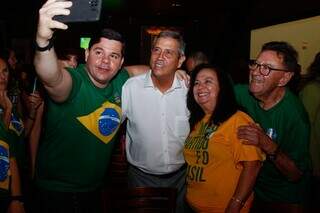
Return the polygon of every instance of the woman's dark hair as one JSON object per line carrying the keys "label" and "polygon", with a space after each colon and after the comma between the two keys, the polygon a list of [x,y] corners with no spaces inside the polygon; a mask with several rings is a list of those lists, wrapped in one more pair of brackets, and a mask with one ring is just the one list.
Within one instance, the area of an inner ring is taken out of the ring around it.
{"label": "woman's dark hair", "polygon": [[314,60],[313,61],[308,68],[307,72],[307,76],[308,80],[313,80],[319,76],[320,76],[320,52],[318,52],[315,56]]}
{"label": "woman's dark hair", "polygon": [[118,32],[112,29],[107,28],[102,30],[101,31],[101,32],[97,34],[93,37],[90,39],[89,46],[88,48],[91,49],[91,48],[94,44],[99,43],[101,38],[106,38],[110,40],[113,40],[118,41],[122,43],[122,49],[121,53],[123,58],[125,51],[125,41],[122,35]]}
{"label": "woman's dark hair", "polygon": [[305,75],[303,75],[299,83],[299,91],[301,91],[309,82],[314,81],[320,81],[318,78],[320,77],[320,52],[318,52],[315,56],[314,60],[312,62],[309,66]]}
{"label": "woman's dark hair", "polygon": [[197,103],[194,98],[193,90],[196,78],[199,73],[204,69],[209,69],[216,73],[217,78],[220,90],[217,99],[217,103],[209,121],[209,124],[214,124],[218,125],[225,121],[229,118],[238,110],[238,106],[236,100],[234,92],[233,85],[227,73],[223,71],[218,67],[214,65],[208,64],[202,64],[196,67],[191,73],[190,86],[187,96],[187,106],[190,112],[189,125],[190,123],[190,129],[193,129],[195,126],[205,115],[204,111],[202,109]]}

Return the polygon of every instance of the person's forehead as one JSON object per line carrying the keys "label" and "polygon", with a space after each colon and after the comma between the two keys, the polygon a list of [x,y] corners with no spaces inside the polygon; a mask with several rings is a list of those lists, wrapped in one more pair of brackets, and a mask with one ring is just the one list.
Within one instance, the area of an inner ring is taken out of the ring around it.
{"label": "person's forehead", "polygon": [[121,42],[116,40],[113,40],[105,38],[100,38],[99,42],[94,44],[93,47],[93,49],[99,47],[105,49],[109,49],[121,51],[123,46]]}
{"label": "person's forehead", "polygon": [[197,76],[197,77],[204,76],[212,76],[216,77],[216,71],[214,69],[208,68],[204,68],[200,70]]}
{"label": "person's forehead", "polygon": [[69,54],[66,56],[70,59],[77,59],[79,57],[75,54]]}
{"label": "person's forehead", "polygon": [[179,45],[177,40],[173,38],[169,37],[161,37],[157,39],[155,43],[155,46],[162,46],[160,45],[167,46],[165,45],[170,46],[177,46]]}
{"label": "person's forehead", "polygon": [[275,51],[269,50],[265,50],[267,51],[263,51],[258,55],[257,60],[260,62],[272,64],[283,64],[283,56]]}

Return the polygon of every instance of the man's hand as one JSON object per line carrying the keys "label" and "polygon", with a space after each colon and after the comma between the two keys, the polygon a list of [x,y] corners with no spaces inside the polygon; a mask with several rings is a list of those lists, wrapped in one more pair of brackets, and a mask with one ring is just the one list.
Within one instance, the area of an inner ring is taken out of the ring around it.
{"label": "man's hand", "polygon": [[176,71],[176,75],[179,80],[181,80],[185,81],[185,85],[188,87],[189,87],[190,79],[190,77],[185,70],[179,69]]}
{"label": "man's hand", "polygon": [[60,29],[64,30],[68,28],[68,26],[60,22],[53,20],[52,18],[57,15],[67,15],[71,14],[69,9],[66,9],[72,7],[72,2],[70,1],[52,0],[48,0],[42,7],[39,11],[39,18],[37,34],[36,39],[37,44],[42,47],[47,45],[49,40],[50,39],[51,39],[53,35],[54,29]]}
{"label": "man's hand", "polygon": [[272,140],[269,136],[267,136],[262,128],[256,124],[252,123],[248,125],[240,126],[237,131],[238,139],[243,140],[242,144],[250,145],[254,145],[258,147],[262,150],[267,154],[272,154],[277,148],[277,146]]}

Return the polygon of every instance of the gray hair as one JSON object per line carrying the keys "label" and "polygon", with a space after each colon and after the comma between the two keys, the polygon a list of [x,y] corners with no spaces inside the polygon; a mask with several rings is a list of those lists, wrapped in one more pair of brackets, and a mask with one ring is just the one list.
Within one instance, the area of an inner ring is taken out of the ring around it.
{"label": "gray hair", "polygon": [[185,52],[186,44],[183,38],[183,37],[180,32],[171,30],[168,30],[160,32],[160,34],[155,38],[154,43],[160,38],[167,38],[167,37],[177,40],[179,44],[179,51],[180,55],[185,55]]}

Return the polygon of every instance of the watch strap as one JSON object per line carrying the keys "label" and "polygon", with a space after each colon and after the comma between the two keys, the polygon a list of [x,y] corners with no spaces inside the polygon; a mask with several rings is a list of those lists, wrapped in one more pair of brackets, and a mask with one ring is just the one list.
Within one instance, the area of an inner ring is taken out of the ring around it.
{"label": "watch strap", "polygon": [[37,42],[34,43],[35,47],[35,50],[38,51],[43,52],[49,50],[53,47],[53,43],[52,39],[50,39],[48,45],[44,47],[40,47],[37,43]]}

